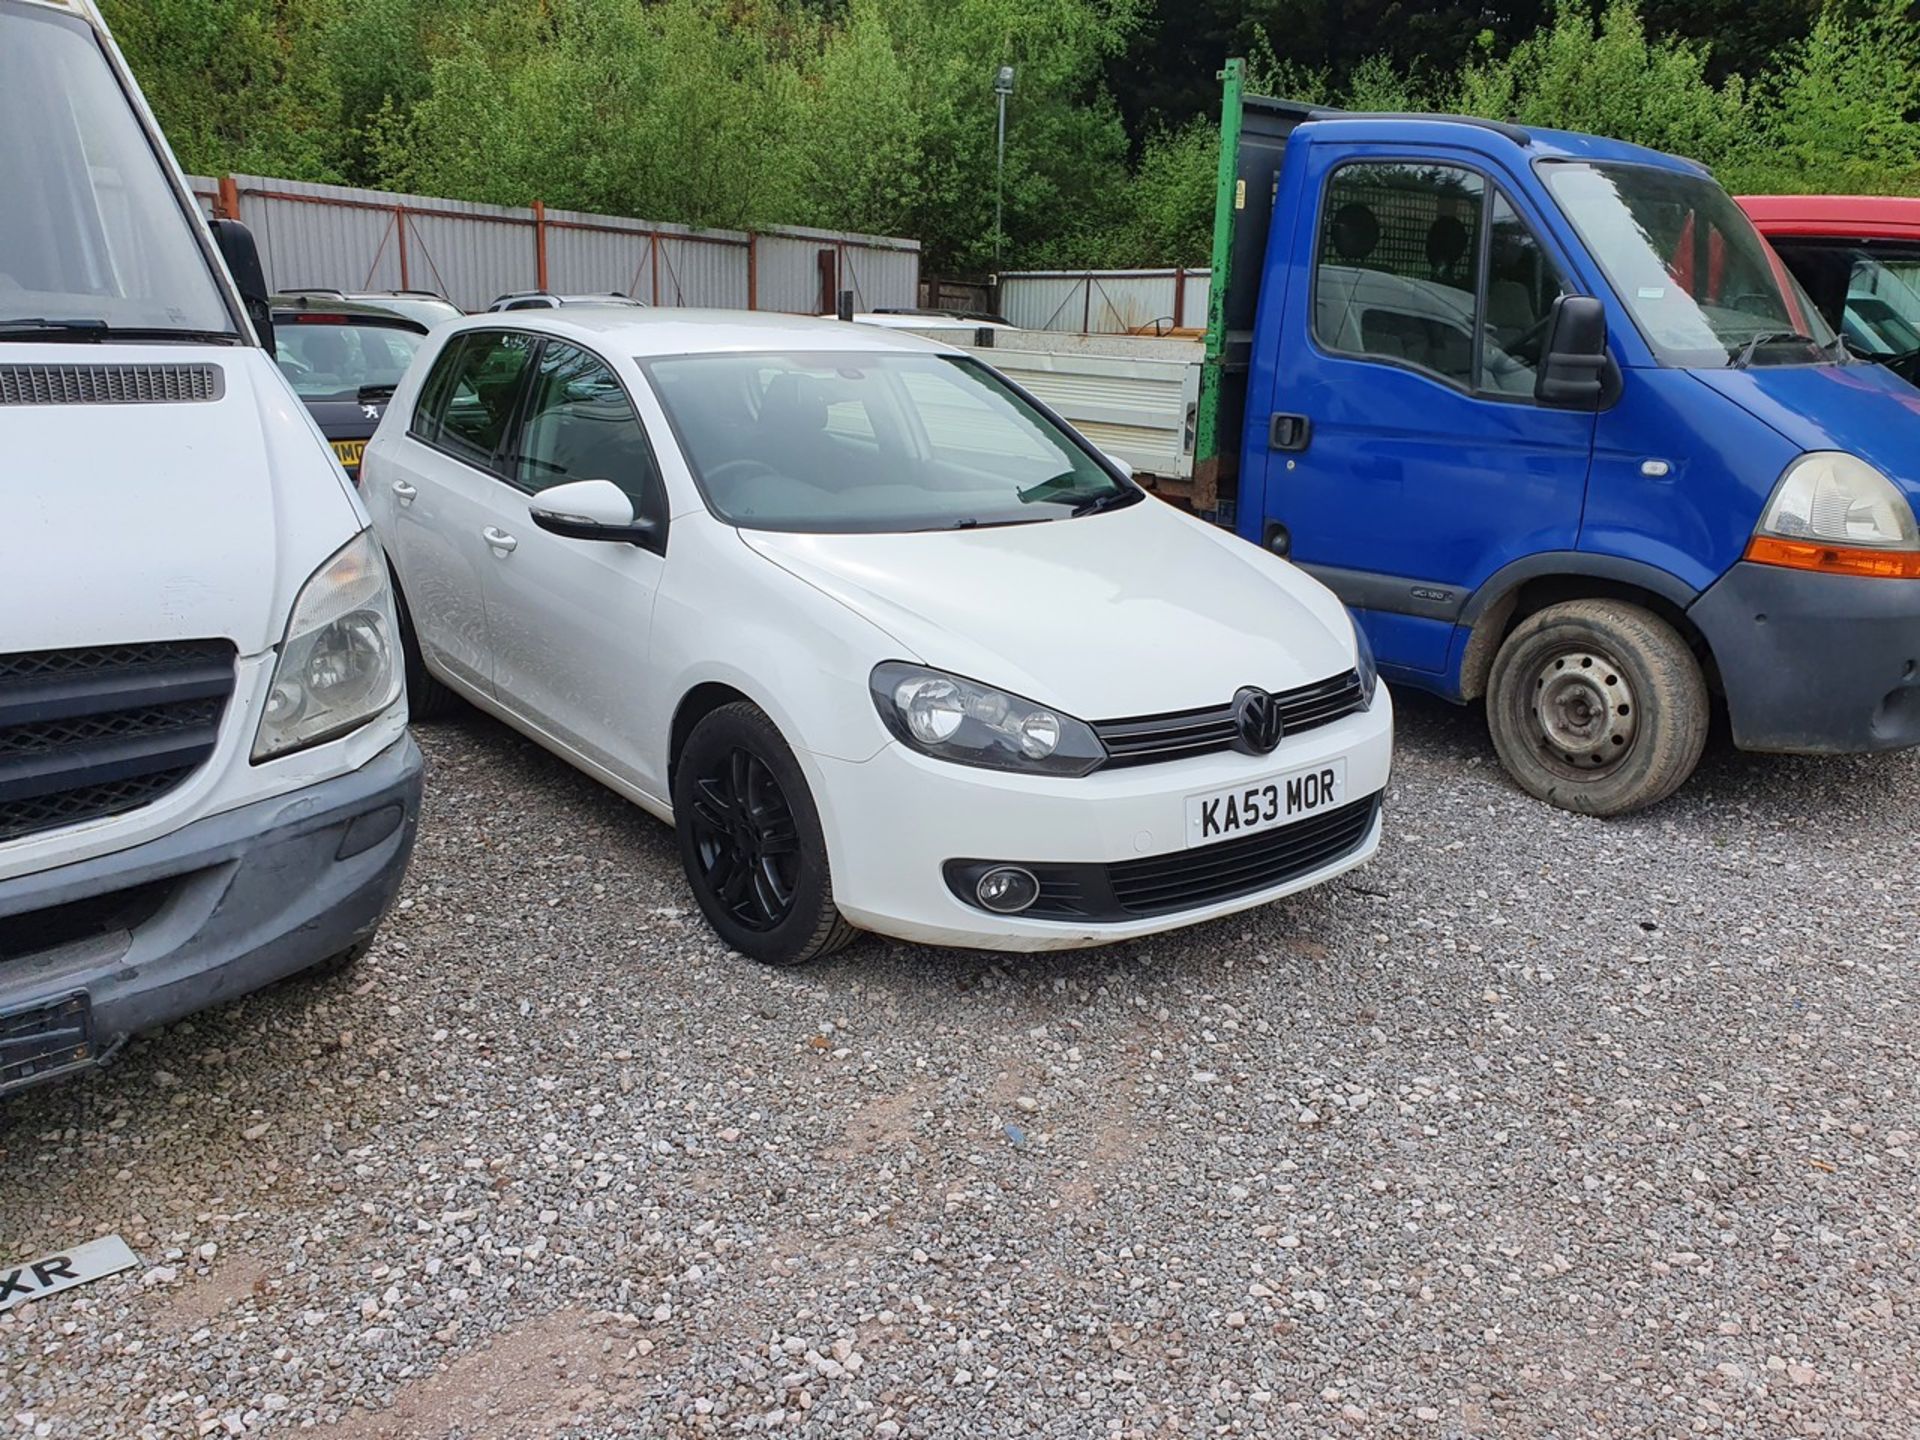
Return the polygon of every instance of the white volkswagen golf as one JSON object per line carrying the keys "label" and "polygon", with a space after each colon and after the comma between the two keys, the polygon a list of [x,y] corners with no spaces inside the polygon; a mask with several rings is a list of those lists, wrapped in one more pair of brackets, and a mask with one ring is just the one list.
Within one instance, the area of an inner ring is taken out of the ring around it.
{"label": "white volkswagen golf", "polygon": [[397,578],[414,715],[431,716],[457,693],[676,827],[689,884],[726,943],[757,960],[786,965],[831,952],[860,928],[931,943],[1021,951],[1091,945],[1166,930],[1271,901],[1362,863],[1377,849],[1392,743],[1391,702],[1349,617],[1330,591],[1275,557],[1151,498],[1083,439],[983,364],[933,343],[881,329],[761,314],[579,307],[474,318],[438,329],[417,357],[365,455],[362,489]]}

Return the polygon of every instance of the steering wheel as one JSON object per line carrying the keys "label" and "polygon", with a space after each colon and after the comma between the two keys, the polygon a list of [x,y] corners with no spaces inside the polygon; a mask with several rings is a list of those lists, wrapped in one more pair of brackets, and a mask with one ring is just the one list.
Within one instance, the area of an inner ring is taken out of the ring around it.
{"label": "steering wheel", "polygon": [[1537,366],[1541,357],[1542,347],[1553,319],[1550,313],[1538,320],[1524,331],[1510,344],[1501,347],[1509,357],[1523,364]]}

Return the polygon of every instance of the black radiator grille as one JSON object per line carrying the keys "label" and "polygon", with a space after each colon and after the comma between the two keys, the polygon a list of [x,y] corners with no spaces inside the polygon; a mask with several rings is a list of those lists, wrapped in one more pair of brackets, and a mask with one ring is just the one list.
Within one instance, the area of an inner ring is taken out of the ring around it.
{"label": "black radiator grille", "polygon": [[[1237,735],[1232,701],[1222,705],[1145,717],[1096,722],[1093,727],[1109,754],[1104,768],[1123,768],[1222,752],[1232,748]],[[1287,734],[1297,734],[1323,726],[1365,708],[1365,697],[1357,671],[1352,671],[1275,695]]]}
{"label": "black radiator grille", "polygon": [[234,647],[227,641],[189,641],[90,647],[0,655],[0,842],[138,808],[166,794],[204,764],[217,743],[221,719],[234,686]]}

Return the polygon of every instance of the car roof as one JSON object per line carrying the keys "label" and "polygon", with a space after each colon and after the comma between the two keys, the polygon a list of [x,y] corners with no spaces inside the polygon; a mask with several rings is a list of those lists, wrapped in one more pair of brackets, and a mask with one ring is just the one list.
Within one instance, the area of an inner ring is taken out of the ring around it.
{"label": "car roof", "polygon": [[[337,292],[315,292],[283,292],[270,297],[270,309],[275,312],[338,315],[401,325],[424,332],[431,327],[422,323],[417,314],[399,305],[386,303],[376,298],[349,298]],[[417,302],[421,297],[406,297]]]}
{"label": "car roof", "polygon": [[1920,198],[1880,196],[1789,195],[1785,196],[1739,196],[1736,200],[1766,236],[1801,236],[1819,238],[1920,239]]}
{"label": "car roof", "polygon": [[616,348],[637,358],[674,355],[776,351],[954,353],[951,348],[903,331],[778,312],[579,304],[556,308],[490,313],[468,317],[450,326],[451,331],[514,329],[571,338],[598,349]]}

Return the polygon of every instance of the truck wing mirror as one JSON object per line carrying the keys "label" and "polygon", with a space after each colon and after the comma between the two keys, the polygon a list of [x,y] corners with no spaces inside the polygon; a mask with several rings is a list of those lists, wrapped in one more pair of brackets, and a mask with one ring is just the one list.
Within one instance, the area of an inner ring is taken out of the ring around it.
{"label": "truck wing mirror", "polygon": [[1547,341],[1537,371],[1535,398],[1543,403],[1572,408],[1599,408],[1605,396],[1608,359],[1605,309],[1602,301],[1590,296],[1566,295],[1555,300],[1548,318]]}
{"label": "truck wing mirror", "polygon": [[271,317],[270,295],[256,243],[248,227],[240,221],[231,219],[213,219],[209,223],[220,254],[238,290],[249,317],[270,355],[274,353],[275,347]]}

